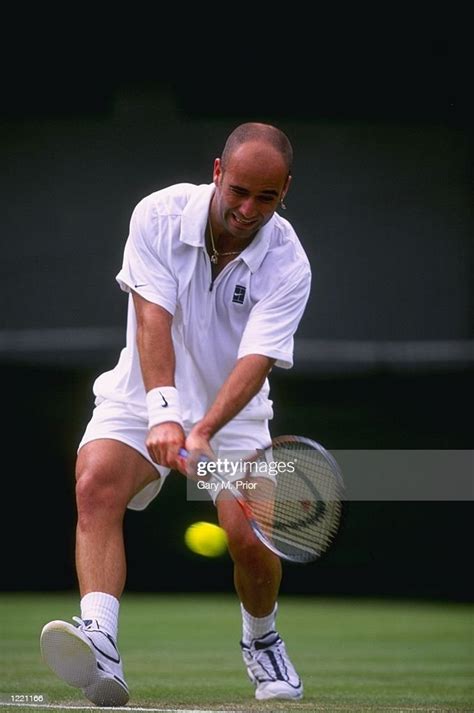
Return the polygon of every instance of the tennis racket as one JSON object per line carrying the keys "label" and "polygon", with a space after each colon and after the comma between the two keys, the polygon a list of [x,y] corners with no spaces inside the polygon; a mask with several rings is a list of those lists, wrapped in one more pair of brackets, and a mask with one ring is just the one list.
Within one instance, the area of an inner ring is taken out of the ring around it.
{"label": "tennis racket", "polygon": [[[298,563],[307,563],[318,559],[332,544],[339,529],[343,509],[344,485],[341,471],[334,457],[319,443],[301,436],[288,435],[274,438],[269,446],[239,461],[238,476],[234,472],[231,478],[220,457],[213,462],[204,456],[197,461],[202,466],[193,472],[193,476],[207,478],[213,482],[220,491],[219,498],[225,494],[236,499],[258,539],[274,553],[283,559]],[[186,459],[190,454],[184,449],[180,449],[180,455]]]}

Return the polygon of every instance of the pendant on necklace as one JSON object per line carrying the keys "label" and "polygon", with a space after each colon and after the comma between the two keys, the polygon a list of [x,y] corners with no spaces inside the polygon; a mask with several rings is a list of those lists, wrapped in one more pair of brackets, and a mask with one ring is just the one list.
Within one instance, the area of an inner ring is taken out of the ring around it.
{"label": "pendant on necklace", "polygon": [[216,265],[217,265],[218,261],[218,255],[219,254],[215,253],[210,257],[211,262]]}

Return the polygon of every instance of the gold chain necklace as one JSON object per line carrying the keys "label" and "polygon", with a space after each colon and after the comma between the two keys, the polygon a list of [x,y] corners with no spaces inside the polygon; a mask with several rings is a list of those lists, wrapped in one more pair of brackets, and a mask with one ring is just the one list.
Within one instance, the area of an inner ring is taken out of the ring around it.
{"label": "gold chain necklace", "polygon": [[211,244],[213,253],[210,257],[211,262],[215,265],[217,265],[219,257],[227,256],[236,255],[240,254],[241,250],[236,251],[224,252],[218,252],[215,246],[214,238],[211,223],[210,218],[208,215],[209,234],[210,232]]}

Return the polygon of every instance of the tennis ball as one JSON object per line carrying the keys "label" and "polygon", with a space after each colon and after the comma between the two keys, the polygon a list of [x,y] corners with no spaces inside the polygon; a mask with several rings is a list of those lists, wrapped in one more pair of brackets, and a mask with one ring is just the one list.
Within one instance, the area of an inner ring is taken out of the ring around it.
{"label": "tennis ball", "polygon": [[202,521],[194,523],[187,528],[185,532],[185,543],[191,551],[206,557],[216,557],[224,554],[227,548],[227,537],[225,531],[217,525],[207,522]]}

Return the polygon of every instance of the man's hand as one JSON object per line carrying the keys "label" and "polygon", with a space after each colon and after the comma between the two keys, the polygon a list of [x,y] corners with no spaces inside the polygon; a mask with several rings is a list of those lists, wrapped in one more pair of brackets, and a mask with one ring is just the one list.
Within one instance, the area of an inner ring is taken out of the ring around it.
{"label": "man's hand", "polygon": [[210,444],[207,434],[203,434],[199,429],[199,424],[197,424],[191,431],[186,439],[185,446],[186,450],[190,453],[197,453],[210,459],[215,459],[215,455]]}
{"label": "man's hand", "polygon": [[179,470],[189,478],[193,480],[202,480],[202,478],[196,475],[198,464],[203,458],[210,460],[215,460],[216,456],[210,445],[208,435],[200,429],[200,424],[197,424],[192,430],[186,439],[185,444],[185,448],[189,455],[185,458],[180,457],[180,466]]}
{"label": "man's hand", "polygon": [[171,421],[162,423],[152,427],[149,431],[146,440],[146,447],[153,461],[168,468],[182,471],[183,459],[178,455],[180,448],[185,447],[185,436],[182,427],[177,423]]}

